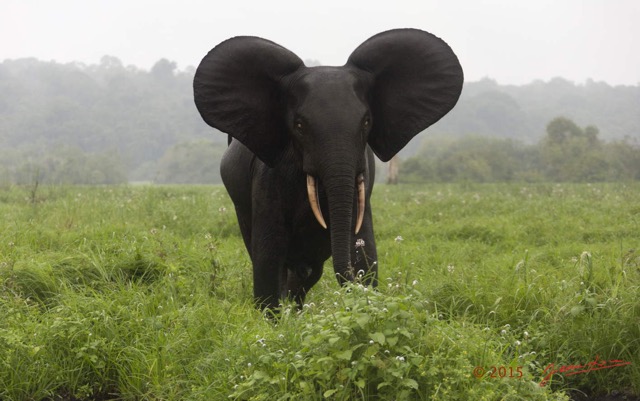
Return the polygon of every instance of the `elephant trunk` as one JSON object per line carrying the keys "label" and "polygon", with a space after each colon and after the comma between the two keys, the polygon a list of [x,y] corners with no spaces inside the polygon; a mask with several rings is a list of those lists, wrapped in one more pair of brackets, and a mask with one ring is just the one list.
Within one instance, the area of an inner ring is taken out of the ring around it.
{"label": "elephant trunk", "polygon": [[[307,174],[307,189],[309,204],[316,219],[323,228],[327,229],[327,225],[321,210],[320,205],[318,191],[318,186],[315,177]],[[363,174],[360,174],[357,179],[358,194],[357,207],[357,217],[355,229],[355,234],[358,234],[362,225],[364,219],[365,205],[366,204],[365,200],[366,192],[364,178]]]}
{"label": "elephant trunk", "polygon": [[[321,174],[321,181],[327,196],[329,212],[329,227],[334,269],[339,282],[352,281],[354,277],[353,269],[351,263],[351,248],[353,244],[353,234],[358,232],[363,221],[365,201],[364,179],[361,175],[356,177],[355,167],[351,166],[328,169]],[[308,185],[309,195],[309,200],[319,223],[326,228],[325,222],[317,200],[317,185]],[[354,205],[355,203],[356,216],[355,223],[353,217]],[[316,180],[307,178],[309,183]]]}

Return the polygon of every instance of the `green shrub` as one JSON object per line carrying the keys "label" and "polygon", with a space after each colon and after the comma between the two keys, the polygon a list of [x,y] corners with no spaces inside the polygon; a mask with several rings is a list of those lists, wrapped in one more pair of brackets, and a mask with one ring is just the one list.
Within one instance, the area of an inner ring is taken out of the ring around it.
{"label": "green shrub", "polygon": [[[249,348],[249,355],[235,364],[235,374],[229,378],[235,383],[232,398],[239,400],[437,400],[460,399],[487,400],[519,399],[534,400],[564,400],[564,396],[560,394],[553,395],[547,390],[540,387],[529,370],[526,357],[502,351],[501,342],[494,340],[497,334],[472,324],[441,320],[426,297],[416,290],[399,286],[389,295],[358,284],[354,284],[335,292],[331,298],[322,301],[319,305],[307,304],[299,315],[286,308],[278,325],[277,336],[257,339]],[[511,367],[513,373],[524,366],[521,378],[492,378],[487,374],[479,378],[474,376],[474,368],[478,366],[488,369],[492,366]]]}

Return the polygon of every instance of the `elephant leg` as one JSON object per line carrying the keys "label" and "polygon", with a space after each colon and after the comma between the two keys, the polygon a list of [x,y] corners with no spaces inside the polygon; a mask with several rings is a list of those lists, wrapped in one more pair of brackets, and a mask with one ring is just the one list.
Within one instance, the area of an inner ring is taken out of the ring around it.
{"label": "elephant leg", "polygon": [[280,303],[280,283],[284,268],[283,264],[284,260],[282,258],[271,255],[260,255],[253,258],[253,289],[255,304],[261,309],[269,309],[276,310]]}
{"label": "elephant leg", "polygon": [[280,293],[281,283],[286,274],[285,265],[287,252],[286,239],[286,234],[284,230],[278,229],[278,225],[272,227],[261,229],[254,226],[251,248],[252,250],[254,298],[257,306],[261,309],[269,309],[276,310],[280,303]]}
{"label": "elephant leg", "polygon": [[376,287],[378,283],[378,262],[373,227],[371,208],[367,199],[365,214],[362,227],[360,231],[354,238],[354,245],[352,248],[351,257],[354,273],[358,276],[364,273],[364,284]]}
{"label": "elephant leg", "polygon": [[245,246],[247,250],[251,255],[251,245],[252,241],[251,228],[251,213],[249,209],[249,211],[243,210],[236,205],[236,215],[241,233]]}
{"label": "elephant leg", "polygon": [[307,263],[303,262],[295,265],[289,265],[285,290],[285,294],[283,294],[283,298],[287,298],[295,301],[300,309],[304,302],[307,292],[318,282],[322,275],[323,271],[323,262]]}

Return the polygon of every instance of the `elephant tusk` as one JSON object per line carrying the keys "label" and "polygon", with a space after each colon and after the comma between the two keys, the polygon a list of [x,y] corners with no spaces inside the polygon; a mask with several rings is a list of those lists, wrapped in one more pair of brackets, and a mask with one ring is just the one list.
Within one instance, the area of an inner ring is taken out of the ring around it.
{"label": "elephant tusk", "polygon": [[316,219],[322,227],[326,229],[327,227],[320,208],[318,196],[318,191],[315,178],[311,175],[307,175],[307,186],[308,198],[311,208]]}
{"label": "elephant tusk", "polygon": [[357,216],[357,220],[355,230],[355,234],[358,234],[361,228],[363,222],[365,209],[365,185],[364,178],[361,173],[358,177],[358,193]]}

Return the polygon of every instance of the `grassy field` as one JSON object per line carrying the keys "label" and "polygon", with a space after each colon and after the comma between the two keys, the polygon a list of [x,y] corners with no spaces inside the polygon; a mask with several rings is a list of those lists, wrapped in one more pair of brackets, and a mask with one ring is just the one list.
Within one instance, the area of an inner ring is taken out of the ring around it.
{"label": "grassy field", "polygon": [[339,289],[328,263],[324,277],[312,290],[301,313],[289,304],[277,322],[266,319],[251,305],[251,267],[239,234],[232,206],[222,187],[0,187],[0,400],[385,400],[564,400],[572,389],[598,395],[612,390],[640,394],[640,184],[558,185],[463,185],[376,186],[373,199],[381,279],[379,292],[357,284]]}

